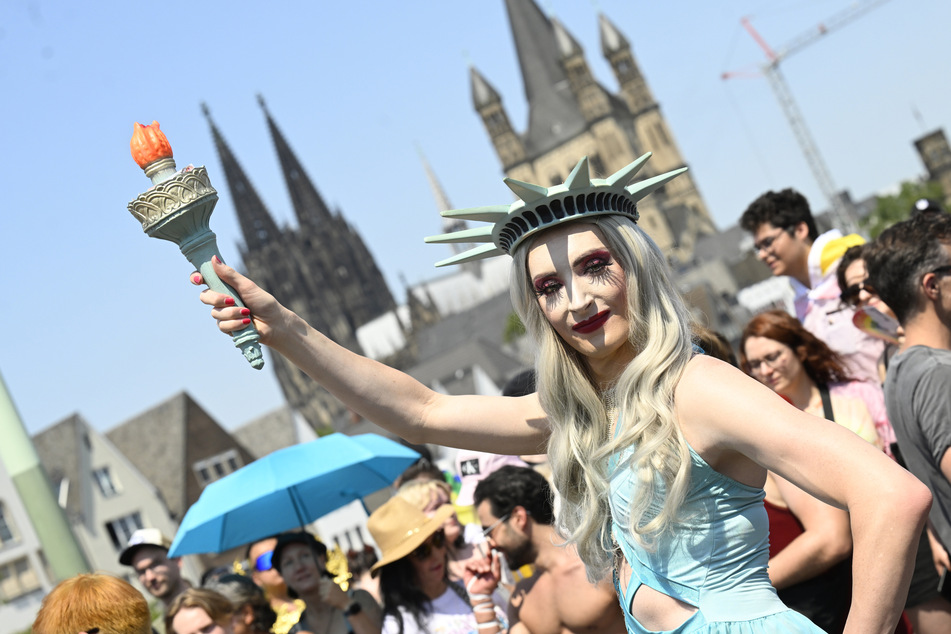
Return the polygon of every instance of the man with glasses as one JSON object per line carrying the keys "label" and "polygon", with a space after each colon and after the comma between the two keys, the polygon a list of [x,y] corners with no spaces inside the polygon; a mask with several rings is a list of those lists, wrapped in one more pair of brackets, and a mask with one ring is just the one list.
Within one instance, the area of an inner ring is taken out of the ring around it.
{"label": "man with glasses", "polygon": [[483,527],[486,540],[492,548],[501,551],[513,570],[527,564],[534,564],[534,574],[516,584],[508,608],[510,634],[561,634],[565,632],[587,632],[622,633],[626,631],[624,619],[610,577],[595,585],[588,582],[584,565],[572,546],[563,546],[564,539],[555,532],[551,489],[544,477],[528,467],[505,466],[493,472],[478,484],[474,493],[476,512]]}
{"label": "man with glasses", "polygon": [[797,191],[788,188],[778,192],[768,191],[752,202],[741,217],[740,226],[753,235],[755,255],[766,264],[775,276],[787,276],[794,290],[796,315],[805,328],[815,335],[845,359],[854,378],[879,383],[877,363],[883,349],[883,343],[857,329],[852,322],[854,309],[842,305],[836,271],[839,260],[849,247],[864,243],[864,239],[856,234],[844,236],[836,228],[819,235],[807,200]]}
{"label": "man with glasses", "polygon": [[168,550],[172,541],[155,528],[143,528],[135,531],[130,537],[126,547],[120,554],[119,561],[122,565],[130,566],[134,569],[139,581],[148,592],[162,603],[163,613],[157,616],[151,626],[160,634],[165,634],[164,613],[178,595],[182,593],[191,586],[181,575],[181,558],[168,558]]}
{"label": "man with glasses", "polygon": [[276,634],[286,634],[299,620],[301,614],[306,606],[302,600],[290,598],[284,578],[273,564],[272,557],[279,536],[273,536],[248,544],[246,554],[251,578],[265,593],[277,617],[275,624],[271,630]]}
{"label": "man with glasses", "polygon": [[[890,361],[885,384],[886,406],[907,468],[931,489],[934,501],[929,516],[929,524],[941,545],[932,543],[934,561],[939,574],[945,573],[951,565],[947,551],[951,543],[951,449],[951,216],[944,214],[922,214],[888,228],[865,253],[870,281],[881,297],[892,309],[905,331],[905,337],[899,352]],[[951,589],[951,576],[942,586],[946,593]]]}

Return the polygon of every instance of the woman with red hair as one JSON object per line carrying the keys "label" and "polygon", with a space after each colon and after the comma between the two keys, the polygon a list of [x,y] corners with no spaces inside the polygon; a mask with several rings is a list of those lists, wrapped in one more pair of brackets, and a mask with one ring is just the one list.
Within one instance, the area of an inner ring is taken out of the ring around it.
{"label": "woman with red hair", "polygon": [[45,597],[32,627],[33,634],[75,634],[95,631],[99,634],[151,634],[151,618],[147,602],[141,593],[124,580],[104,574],[82,574],[62,581]]}
{"label": "woman with red hair", "polygon": [[[849,513],[824,503],[772,472],[767,473],[765,504],[770,523],[770,544],[769,575],[781,598],[788,606],[805,614],[828,632],[842,632],[850,600],[850,580],[849,559],[852,549]],[[850,380],[841,357],[784,311],[768,311],[755,316],[743,330],[740,348],[741,367],[750,375],[772,389],[797,408],[828,419],[852,431],[870,443],[881,446],[876,429],[876,421],[885,418],[884,401],[871,384]]]}

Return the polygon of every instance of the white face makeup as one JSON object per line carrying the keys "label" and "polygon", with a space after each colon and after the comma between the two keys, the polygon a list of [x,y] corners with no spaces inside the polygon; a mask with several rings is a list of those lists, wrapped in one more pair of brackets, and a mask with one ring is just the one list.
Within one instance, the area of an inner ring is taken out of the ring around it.
{"label": "white face makeup", "polygon": [[633,357],[635,352],[629,341],[629,327],[626,278],[625,273],[611,253],[600,230],[592,225],[579,222],[548,230],[530,247],[527,261],[529,278],[542,312],[562,339],[585,357],[598,380],[612,381]]}

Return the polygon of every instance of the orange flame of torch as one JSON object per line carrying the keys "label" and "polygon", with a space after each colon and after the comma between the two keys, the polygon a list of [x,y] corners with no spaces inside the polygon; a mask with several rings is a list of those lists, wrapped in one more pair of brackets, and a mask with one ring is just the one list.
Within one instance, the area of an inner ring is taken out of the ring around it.
{"label": "orange flame of torch", "polygon": [[153,121],[150,125],[144,126],[139,123],[134,123],[134,132],[130,144],[132,156],[138,165],[143,169],[152,162],[164,158],[170,158],[174,155],[167,139],[161,130],[157,121]]}

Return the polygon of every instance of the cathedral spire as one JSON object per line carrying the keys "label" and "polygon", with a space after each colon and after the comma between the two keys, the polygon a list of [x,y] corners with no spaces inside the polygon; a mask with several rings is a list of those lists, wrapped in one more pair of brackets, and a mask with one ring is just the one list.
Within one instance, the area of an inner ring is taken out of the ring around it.
{"label": "cathedral spire", "polygon": [[202,110],[209,123],[214,141],[225,175],[245,241],[245,248],[250,251],[259,249],[279,238],[281,232],[243,170],[212,120],[208,106],[202,102]]}
{"label": "cathedral spire", "polygon": [[544,152],[575,136],[586,128],[586,121],[579,108],[560,62],[559,45],[552,24],[533,0],[505,0],[517,52],[529,110],[529,123],[525,143],[530,152]]}
{"label": "cathedral spire", "polygon": [[631,111],[635,116],[649,109],[658,107],[656,102],[635,60],[628,40],[606,16],[602,14],[599,17],[599,28],[601,40],[602,51],[605,57],[610,64],[620,85],[622,93]]}
{"label": "cathedral spire", "polygon": [[[418,152],[439,212],[447,211],[453,208],[446,194],[421,149],[417,147]],[[442,217],[442,233],[450,233],[464,230],[468,228],[468,223],[462,218]],[[468,270],[477,277],[481,278],[482,263],[478,261],[472,261],[463,265],[463,270]],[[477,245],[469,243],[452,243],[450,246],[455,256]]]}
{"label": "cathedral spire", "polygon": [[331,213],[316,188],[308,177],[299,161],[272,118],[262,95],[258,94],[257,99],[265,114],[268,127],[274,143],[286,182],[296,217],[301,228],[313,228],[331,219]]}
{"label": "cathedral spire", "polygon": [[524,161],[526,152],[524,144],[513,128],[497,91],[481,74],[473,65],[470,69],[470,77],[473,101],[475,108],[482,119],[492,142],[506,170]]}

